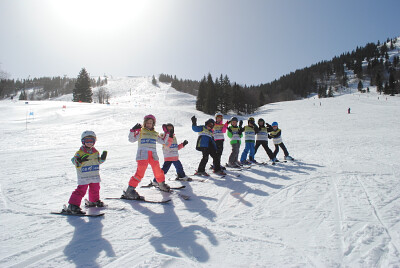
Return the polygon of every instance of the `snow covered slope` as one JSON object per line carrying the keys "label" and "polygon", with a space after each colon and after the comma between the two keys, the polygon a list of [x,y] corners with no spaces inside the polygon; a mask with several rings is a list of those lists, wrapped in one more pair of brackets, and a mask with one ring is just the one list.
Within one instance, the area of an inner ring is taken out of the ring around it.
{"label": "snow covered slope", "polygon": [[[80,134],[85,130],[94,130],[98,137],[96,149],[108,151],[108,159],[101,167],[101,198],[119,196],[136,169],[135,157],[137,145],[128,142],[129,129],[150,112],[157,117],[157,130],[161,130],[161,123],[174,123],[178,141],[188,140],[189,144],[179,154],[187,174],[193,174],[202,155],[194,149],[197,136],[191,129],[191,116],[196,115],[200,124],[210,117],[194,109],[195,97],[174,90],[167,85],[153,86],[149,77],[111,79],[108,86],[113,96],[112,105],[84,104],[60,101],[46,102],[22,102],[0,101],[0,161],[0,267],[398,267],[400,260],[400,155],[399,130],[400,98],[367,94],[348,94],[329,99],[310,99],[265,105],[254,117],[263,118],[268,122],[278,121],[288,150],[298,162],[254,167],[242,172],[232,172],[225,178],[212,177],[209,181],[184,183],[187,187],[181,192],[192,197],[185,202],[179,196],[143,188],[138,191],[149,199],[173,199],[166,205],[110,200],[103,218],[85,218],[50,215],[50,211],[60,210],[76,186],[76,174],[70,159],[80,146]],[[222,163],[226,162],[230,152],[230,145],[226,140]],[[267,155],[261,149],[256,156],[257,161],[266,161]],[[153,178],[150,167],[141,185]],[[175,173],[173,167],[165,177],[174,178]],[[170,185],[182,184],[170,181]],[[350,106],[351,114],[346,113]]]}

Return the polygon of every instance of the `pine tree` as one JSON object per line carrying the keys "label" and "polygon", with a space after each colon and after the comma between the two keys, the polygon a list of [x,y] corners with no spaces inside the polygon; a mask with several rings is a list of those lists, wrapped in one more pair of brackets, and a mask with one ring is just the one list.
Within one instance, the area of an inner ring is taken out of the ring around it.
{"label": "pine tree", "polygon": [[196,110],[203,111],[204,111],[205,107],[204,108],[205,104],[207,93],[206,77],[204,76],[200,83],[197,96],[196,103]]}
{"label": "pine tree", "polygon": [[359,80],[358,87],[357,85],[358,91],[362,91],[363,87],[363,84],[361,80]]}
{"label": "pine tree", "polygon": [[91,88],[91,81],[90,77],[85,68],[82,68],[77,78],[74,89],[73,90],[73,101],[76,102],[84,102],[91,103],[92,101],[92,96],[93,94]]}
{"label": "pine tree", "polygon": [[154,75],[152,77],[152,84],[155,86],[157,86],[157,81]]}
{"label": "pine tree", "polygon": [[217,108],[216,96],[215,91],[215,87],[213,79],[210,73],[209,73],[207,77],[206,90],[205,106],[203,111],[208,114],[213,114],[216,112]]}
{"label": "pine tree", "polygon": [[382,79],[380,74],[379,71],[376,75],[375,81],[377,88],[377,92],[381,94],[383,91]]}

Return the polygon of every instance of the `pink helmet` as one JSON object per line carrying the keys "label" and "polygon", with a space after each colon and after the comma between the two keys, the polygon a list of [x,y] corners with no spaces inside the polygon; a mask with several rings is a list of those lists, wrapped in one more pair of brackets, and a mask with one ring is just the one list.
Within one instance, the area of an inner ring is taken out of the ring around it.
{"label": "pink helmet", "polygon": [[147,114],[144,118],[144,122],[145,122],[149,119],[152,119],[154,123],[155,126],[156,122],[156,119],[154,115],[150,114],[148,116]]}

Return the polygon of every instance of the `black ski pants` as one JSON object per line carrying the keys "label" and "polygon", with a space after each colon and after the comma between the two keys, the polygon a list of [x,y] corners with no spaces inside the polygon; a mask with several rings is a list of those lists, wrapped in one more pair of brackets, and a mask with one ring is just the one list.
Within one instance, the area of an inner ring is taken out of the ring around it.
{"label": "black ski pants", "polygon": [[256,154],[259,147],[262,146],[266,152],[268,156],[270,159],[271,161],[274,157],[274,153],[273,155],[272,151],[268,146],[268,141],[266,140],[258,140],[256,141],[255,150],[255,154]]}
{"label": "black ski pants", "polygon": [[208,161],[210,154],[213,159],[213,161],[214,171],[218,171],[221,170],[220,162],[218,160],[219,158],[217,154],[217,151],[211,143],[210,143],[208,147],[202,147],[201,150],[202,154],[202,158],[199,164],[197,172],[205,172],[205,168]]}
{"label": "black ski pants", "polygon": [[275,144],[275,150],[273,154],[274,154],[274,157],[275,159],[279,151],[279,147],[281,147],[283,151],[285,156],[288,156],[289,154],[283,142],[279,144]]}

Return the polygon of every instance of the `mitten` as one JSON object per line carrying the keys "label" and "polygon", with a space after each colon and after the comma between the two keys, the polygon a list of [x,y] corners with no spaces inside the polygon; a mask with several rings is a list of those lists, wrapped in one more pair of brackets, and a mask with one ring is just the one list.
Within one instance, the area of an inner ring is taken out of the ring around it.
{"label": "mitten", "polygon": [[101,160],[104,160],[102,161],[106,160],[107,155],[107,151],[103,151],[101,156]]}
{"label": "mitten", "polygon": [[243,124],[243,121],[241,119],[239,122],[239,127],[241,128]]}
{"label": "mitten", "polygon": [[141,124],[137,123],[132,129],[132,130],[136,130],[142,128]]}
{"label": "mitten", "polygon": [[186,140],[183,141],[183,146],[186,146],[188,143],[188,141]]}
{"label": "mitten", "polygon": [[88,159],[89,155],[87,154],[86,154],[81,157],[77,157],[76,161],[77,160],[80,164],[81,163],[88,161]]}
{"label": "mitten", "polygon": [[191,119],[192,123],[192,125],[195,125],[196,127],[197,123],[197,119],[194,115]]}
{"label": "mitten", "polygon": [[166,133],[168,132],[167,127],[167,126],[168,125],[164,124],[163,123],[162,128],[165,134]]}

